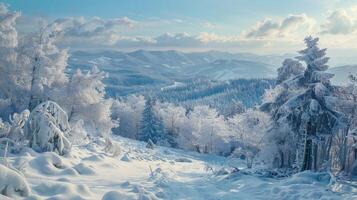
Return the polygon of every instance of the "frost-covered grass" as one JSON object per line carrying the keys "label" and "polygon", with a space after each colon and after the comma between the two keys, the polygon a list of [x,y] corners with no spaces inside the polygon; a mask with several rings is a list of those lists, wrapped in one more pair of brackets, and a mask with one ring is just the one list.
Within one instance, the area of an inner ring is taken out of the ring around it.
{"label": "frost-covered grass", "polygon": [[63,157],[51,152],[39,153],[27,149],[19,155],[9,155],[8,159],[12,166],[19,169],[27,180],[31,193],[28,199],[61,199],[65,200],[76,199],[104,199],[108,200],[119,199],[231,199],[351,199],[357,196],[351,184],[346,185],[336,184],[330,186],[329,176],[324,173],[314,173],[308,172],[300,173],[288,178],[269,178],[245,169],[245,162],[229,158],[200,154],[162,147],[151,149],[145,148],[146,144],[131,140],[117,137],[113,139],[121,148],[121,152],[117,157],[113,157],[104,151],[104,141],[94,142],[84,146],[76,146],[72,148],[71,154]]}

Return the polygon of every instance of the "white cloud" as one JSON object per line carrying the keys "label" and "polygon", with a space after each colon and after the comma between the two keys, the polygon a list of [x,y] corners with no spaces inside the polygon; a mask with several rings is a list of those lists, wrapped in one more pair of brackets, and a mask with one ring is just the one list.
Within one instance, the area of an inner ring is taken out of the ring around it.
{"label": "white cloud", "polygon": [[263,21],[259,22],[245,34],[247,38],[262,38],[260,39],[269,38],[274,38],[287,37],[300,32],[304,32],[311,31],[315,23],[315,20],[311,18],[304,14],[300,14],[302,15],[290,15],[284,19],[279,21],[271,19],[264,19]]}
{"label": "white cloud", "polygon": [[56,20],[48,26],[51,30],[61,35],[63,40],[77,40],[81,41],[86,40],[86,41],[91,40],[95,40],[99,42],[110,43],[114,43],[112,35],[117,34],[124,28],[130,28],[134,26],[135,22],[126,17],[121,18],[107,19],[103,19],[98,17],[94,17],[90,19],[86,19],[82,17],[77,18],[61,18]]}
{"label": "white cloud", "polygon": [[324,34],[350,34],[356,31],[357,29],[357,15],[355,14],[357,11],[357,7],[352,7],[350,10],[342,9],[337,10],[332,12],[327,18],[327,21],[321,25],[321,33]]}
{"label": "white cloud", "polygon": [[[150,19],[143,21],[135,21],[126,17],[110,19],[105,19],[97,17],[89,18],[80,17],[74,18],[64,18],[58,19],[53,22],[49,26],[54,32],[59,33],[59,38],[58,43],[64,47],[83,48],[99,48],[103,49],[107,48],[118,49],[169,49],[192,50],[202,50],[213,49],[227,51],[242,51],[264,53],[277,53],[292,52],[303,47],[302,39],[307,35],[311,34],[321,37],[321,43],[326,47],[346,47],[357,48],[354,44],[357,37],[354,33],[354,29],[353,12],[343,12],[341,10],[331,13],[325,24],[316,26],[316,21],[305,14],[295,15],[289,15],[284,18],[278,19],[264,19],[251,28],[241,32],[240,34],[226,35],[220,35],[213,32],[217,30],[218,25],[205,21],[198,21],[194,22],[180,19],[169,20],[157,19]],[[167,33],[161,34],[161,31],[170,30],[175,31],[180,30],[180,24],[185,26],[192,25],[203,28],[212,29],[207,32],[191,33],[180,32],[174,33]],[[20,24],[26,27],[26,23],[28,24],[29,19]],[[349,9],[357,11],[357,7]],[[321,34],[322,31],[330,34]],[[345,34],[342,38],[339,34]]]}

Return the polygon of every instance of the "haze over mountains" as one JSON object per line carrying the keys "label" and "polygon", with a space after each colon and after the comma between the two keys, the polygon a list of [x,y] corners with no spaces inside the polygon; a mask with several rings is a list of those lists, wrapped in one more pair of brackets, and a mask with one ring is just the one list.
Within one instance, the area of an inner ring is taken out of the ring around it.
{"label": "haze over mountains", "polygon": [[117,95],[123,95],[150,88],[151,87],[160,87],[184,80],[199,77],[214,80],[227,80],[241,78],[273,78],[275,75],[275,69],[285,56],[262,56],[251,54],[236,54],[214,51],[189,53],[185,53],[177,51],[149,51],[139,50],[127,53],[114,51],[106,51],[93,53],[81,51],[72,52],[69,62],[69,65],[73,68],[89,69],[94,65],[107,72],[109,76],[106,81],[109,86],[108,90],[113,92]]}
{"label": "haze over mountains", "polygon": [[[105,82],[108,86],[108,90],[110,94],[119,96],[137,92],[157,87],[163,87],[181,81],[198,77],[222,81],[243,78],[274,78],[276,75],[276,70],[285,58],[294,57],[294,55],[268,55],[264,56],[247,53],[231,53],[216,51],[199,52],[187,53],[173,50],[165,51],[154,51],[139,50],[131,52],[108,51],[94,52],[76,51],[71,53],[69,64],[72,68],[79,68],[87,70],[95,65],[109,74]],[[346,76],[351,72],[357,72],[357,66],[349,66],[331,68],[329,72],[336,73],[334,81],[339,84],[346,80]]]}

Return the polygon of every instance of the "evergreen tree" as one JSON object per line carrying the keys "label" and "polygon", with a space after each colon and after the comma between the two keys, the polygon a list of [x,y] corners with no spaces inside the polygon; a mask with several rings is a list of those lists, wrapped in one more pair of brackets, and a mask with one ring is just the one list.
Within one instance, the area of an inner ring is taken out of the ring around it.
{"label": "evergreen tree", "polygon": [[154,112],[154,108],[155,100],[154,100],[150,98],[146,101],[142,117],[140,131],[138,137],[139,140],[143,141],[147,141],[152,140],[152,142],[156,144],[159,143],[164,143],[168,141],[165,137],[164,126],[162,121]]}
{"label": "evergreen tree", "polygon": [[[317,44],[319,39],[310,36],[305,38],[306,49],[299,51],[300,55],[297,59],[306,62],[306,69],[303,75],[298,75],[291,79],[286,80],[281,84],[285,88],[284,91],[288,92],[274,101],[282,101],[273,113],[274,124],[270,132],[270,137],[278,148],[276,155],[274,166],[283,167],[293,167],[294,165],[300,170],[314,170],[321,169],[330,158],[331,142],[333,134],[337,132],[338,127],[341,115],[334,110],[331,103],[333,92],[333,88],[330,83],[330,79],[334,75],[325,72],[328,68],[327,62],[329,58],[325,57],[326,53],[326,49],[320,49]],[[287,144],[297,144],[295,145],[285,145]],[[281,137],[285,135],[288,137]]]}

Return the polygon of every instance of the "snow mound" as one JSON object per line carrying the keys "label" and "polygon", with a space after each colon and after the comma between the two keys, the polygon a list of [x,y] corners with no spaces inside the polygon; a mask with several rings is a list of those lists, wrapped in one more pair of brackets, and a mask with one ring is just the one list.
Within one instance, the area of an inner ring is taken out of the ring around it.
{"label": "snow mound", "polygon": [[16,171],[7,167],[0,165],[0,194],[6,196],[10,197],[14,197],[18,196],[25,197],[29,195],[30,194],[30,190],[26,180],[22,175]]}
{"label": "snow mound", "polygon": [[94,175],[95,173],[95,171],[89,166],[84,165],[86,164],[81,163],[73,167],[79,174],[84,175]]}
{"label": "snow mound", "polygon": [[42,196],[48,196],[52,198],[50,199],[61,199],[65,200],[70,199],[87,199],[84,197],[88,197],[92,195],[92,193],[88,186],[81,184],[76,184],[64,182],[49,182],[45,183],[42,183],[37,186],[36,186],[32,189],[38,194]]}
{"label": "snow mound", "polygon": [[103,196],[102,200],[135,200],[139,198],[135,196],[136,195],[121,193],[123,192],[112,191],[108,192]]}
{"label": "snow mound", "polygon": [[59,175],[78,175],[78,173],[75,169],[71,168],[69,163],[62,161],[65,160],[61,158],[58,154],[51,152],[46,152],[42,154],[40,154],[33,159],[29,161],[29,165],[30,165],[32,169],[39,171],[41,174],[48,175],[54,175],[52,176]]}

